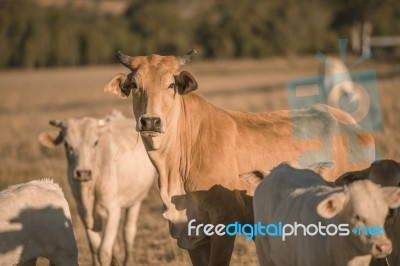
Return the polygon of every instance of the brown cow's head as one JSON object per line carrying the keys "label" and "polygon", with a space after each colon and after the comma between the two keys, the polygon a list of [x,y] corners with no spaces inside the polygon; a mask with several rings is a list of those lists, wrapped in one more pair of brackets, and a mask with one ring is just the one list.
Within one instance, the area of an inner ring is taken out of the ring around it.
{"label": "brown cow's head", "polygon": [[152,149],[158,149],[164,134],[176,126],[178,120],[180,108],[180,101],[182,96],[192,91],[197,89],[197,83],[190,73],[184,71],[180,71],[179,67],[190,61],[197,51],[193,50],[182,57],[154,55],[131,57],[118,52],[117,57],[122,64],[132,71],[128,75],[122,74],[118,74],[105,86],[104,91],[111,94],[124,98],[132,94],[133,108],[134,114],[136,121],[136,130],[141,133],[147,143],[151,143]]}

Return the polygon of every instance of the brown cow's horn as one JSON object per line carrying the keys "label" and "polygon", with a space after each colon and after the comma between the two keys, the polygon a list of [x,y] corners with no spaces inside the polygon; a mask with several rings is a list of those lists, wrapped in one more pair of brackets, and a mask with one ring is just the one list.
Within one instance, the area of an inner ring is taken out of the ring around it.
{"label": "brown cow's horn", "polygon": [[177,57],[177,59],[179,63],[181,66],[185,65],[185,64],[190,62],[191,60],[197,52],[194,48],[193,50],[189,51],[188,53],[181,57]]}
{"label": "brown cow's horn", "polygon": [[116,57],[117,55],[117,57],[121,64],[128,68],[131,68],[131,64],[133,59],[132,57],[124,54],[120,51],[118,51]]}

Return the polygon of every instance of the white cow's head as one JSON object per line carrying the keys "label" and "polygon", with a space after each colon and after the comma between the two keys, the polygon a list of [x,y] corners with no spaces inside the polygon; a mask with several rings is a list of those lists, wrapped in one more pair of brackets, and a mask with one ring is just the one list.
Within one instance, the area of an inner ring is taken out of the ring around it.
{"label": "white cow's head", "polygon": [[39,138],[39,142],[46,147],[53,148],[62,143],[64,144],[66,156],[68,163],[68,178],[74,196],[78,203],[78,211],[84,223],[87,228],[96,228],[92,214],[94,203],[94,188],[98,177],[100,177],[100,166],[106,162],[99,161],[102,153],[106,153],[110,145],[107,145],[107,141],[102,140],[102,133],[108,129],[108,123],[106,119],[84,118],[71,118],[63,121],[59,120],[51,120],[50,124],[59,130],[51,130],[40,133]]}
{"label": "white cow's head", "polygon": [[132,92],[133,110],[136,121],[136,130],[140,132],[145,141],[151,146],[151,149],[158,149],[165,133],[176,129],[180,112],[180,104],[182,96],[192,91],[197,89],[197,83],[190,73],[186,71],[179,71],[180,67],[191,60],[196,51],[192,50],[183,57],[167,56],[156,55],[131,57],[118,52],[119,61],[131,71],[128,75],[122,74],[117,75],[105,86],[104,91],[111,94],[124,98],[128,97]]}
{"label": "white cow's head", "polygon": [[57,130],[44,131],[39,136],[39,140],[41,144],[47,147],[52,148],[62,143],[64,144],[66,156],[68,163],[68,169],[69,175],[74,180],[80,182],[85,182],[90,180],[96,175],[94,167],[96,165],[96,154],[101,152],[99,149],[99,141],[101,134],[106,128],[106,121],[102,119],[88,118],[70,118],[63,121],[59,120],[51,120],[49,124],[59,129]]}
{"label": "white cow's head", "polygon": [[400,188],[392,187],[381,187],[368,180],[357,181],[346,187],[340,192],[333,193],[317,205],[317,213],[324,218],[329,219],[334,218],[336,222],[344,223],[350,225],[350,229],[354,228],[358,229],[362,226],[369,228],[373,226],[382,228],[383,235],[376,234],[376,236],[369,235],[367,237],[364,230],[360,230],[360,235],[350,233],[349,241],[352,241],[354,247],[358,248],[360,253],[365,254],[370,254],[376,258],[381,258],[386,256],[392,252],[392,243],[387,237],[383,229],[389,208],[396,208],[400,207]]}

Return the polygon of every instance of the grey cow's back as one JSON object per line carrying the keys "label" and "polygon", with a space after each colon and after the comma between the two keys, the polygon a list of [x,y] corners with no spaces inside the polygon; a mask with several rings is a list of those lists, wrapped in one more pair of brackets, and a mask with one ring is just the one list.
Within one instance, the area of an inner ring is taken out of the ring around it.
{"label": "grey cow's back", "polygon": [[[265,177],[263,181],[257,187],[253,201],[254,207],[255,223],[260,221],[263,225],[270,224],[277,224],[281,222],[285,224],[293,224],[300,221],[305,224],[309,224],[314,223],[317,216],[316,211],[310,211],[315,209],[319,202],[327,195],[338,190],[330,187],[327,182],[323,180],[321,176],[311,170],[303,169],[295,169],[287,164],[282,164],[272,170],[271,174]],[[300,251],[296,242],[291,239],[287,239],[283,242],[281,239],[273,240],[281,236],[260,236],[264,239],[256,238],[257,252],[263,253],[266,249],[275,262],[278,261],[283,265],[296,265],[296,258]],[[260,265],[271,265],[264,261],[260,261]],[[315,251],[315,257],[324,252]],[[259,259],[266,257],[264,255],[258,254]],[[274,240],[274,245],[270,245],[269,242]],[[286,250],[290,250],[290,254],[286,254]],[[319,195],[319,197],[309,196],[310,195]],[[317,248],[324,248],[322,245]],[[269,241],[264,241],[268,238]],[[302,207],[307,206],[307,208]]]}

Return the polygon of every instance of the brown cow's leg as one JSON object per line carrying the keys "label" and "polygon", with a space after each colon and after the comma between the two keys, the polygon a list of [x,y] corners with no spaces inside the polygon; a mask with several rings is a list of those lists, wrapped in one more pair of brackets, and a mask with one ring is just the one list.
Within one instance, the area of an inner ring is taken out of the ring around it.
{"label": "brown cow's leg", "polygon": [[203,245],[202,245],[193,250],[189,250],[189,255],[193,266],[207,266],[209,265],[210,255],[210,244],[208,243]]}
{"label": "brown cow's leg", "polygon": [[222,236],[215,235],[211,237],[210,260],[209,265],[212,266],[229,266],[234,246],[235,238],[234,236],[230,236],[226,235]]}

